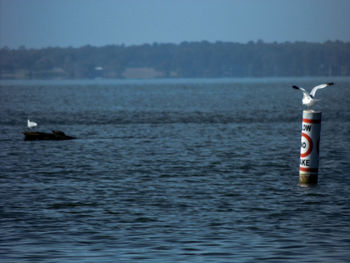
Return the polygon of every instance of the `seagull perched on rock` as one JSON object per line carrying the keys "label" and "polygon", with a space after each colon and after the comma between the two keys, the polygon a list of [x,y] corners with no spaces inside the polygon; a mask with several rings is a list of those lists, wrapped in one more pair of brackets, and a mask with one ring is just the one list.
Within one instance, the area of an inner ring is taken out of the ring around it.
{"label": "seagull perched on rock", "polygon": [[27,123],[28,128],[32,129],[33,128],[37,126],[37,123],[29,120],[28,118]]}
{"label": "seagull perched on rock", "polygon": [[328,86],[334,85],[334,83],[333,82],[329,82],[331,83],[321,84],[316,86],[312,89],[310,93],[308,92],[304,89],[294,85],[295,86],[291,86],[295,89],[301,90],[303,93],[303,97],[302,102],[304,106],[305,104],[308,108],[315,104],[318,100],[319,99],[315,99],[315,95],[317,90],[322,89]]}

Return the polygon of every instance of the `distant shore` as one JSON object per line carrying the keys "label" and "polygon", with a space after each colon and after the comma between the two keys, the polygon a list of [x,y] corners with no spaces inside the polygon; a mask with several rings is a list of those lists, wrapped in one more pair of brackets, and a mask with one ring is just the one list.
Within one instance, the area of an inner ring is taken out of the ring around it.
{"label": "distant shore", "polygon": [[296,42],[274,43],[266,43],[262,41],[244,43],[218,42],[212,43],[203,41],[201,42],[184,42],[180,44],[147,44],[135,46],[124,46],[112,45],[101,47],[86,46],[78,48],[62,48],[54,47],[38,49],[27,49],[23,47],[16,49],[0,48],[0,79],[94,79],[98,78],[109,79],[153,79],[194,78],[239,78],[264,77],[345,76],[350,76],[350,42],[334,41],[329,41],[322,43]]}

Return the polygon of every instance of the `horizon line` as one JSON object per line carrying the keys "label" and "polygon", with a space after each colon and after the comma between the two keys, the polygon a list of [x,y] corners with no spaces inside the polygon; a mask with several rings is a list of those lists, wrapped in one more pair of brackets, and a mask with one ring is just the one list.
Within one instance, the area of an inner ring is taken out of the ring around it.
{"label": "horizon line", "polygon": [[112,46],[127,48],[129,47],[144,46],[170,45],[179,46],[185,44],[194,44],[198,43],[215,44],[221,44],[219,43],[228,44],[239,44],[243,45],[254,44],[293,44],[302,43],[315,44],[338,43],[346,43],[344,44],[350,43],[350,41],[346,40],[328,40],[320,42],[314,41],[303,41],[299,40],[293,41],[282,41],[284,42],[275,41],[267,42],[261,39],[256,40],[250,40],[245,42],[225,41],[218,40],[216,41],[200,40],[202,41],[182,41],[177,43],[173,42],[159,42],[147,43],[147,42],[140,44],[129,44],[119,43],[100,45],[85,44],[80,46],[76,46],[70,45],[66,46],[62,45],[53,45],[38,47],[27,47],[24,45],[20,45],[16,47],[9,47],[6,45],[0,46],[0,50],[8,49],[9,50],[34,50],[54,48],[61,48],[63,49],[68,48],[77,49],[86,47],[99,48],[107,47]]}

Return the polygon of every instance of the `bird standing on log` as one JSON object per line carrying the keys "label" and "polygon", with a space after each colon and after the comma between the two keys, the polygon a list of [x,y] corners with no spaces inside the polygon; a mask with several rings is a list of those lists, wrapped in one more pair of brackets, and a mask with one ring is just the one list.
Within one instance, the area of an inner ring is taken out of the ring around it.
{"label": "bird standing on log", "polygon": [[37,125],[37,123],[29,120],[28,118],[27,123],[27,125],[29,129],[35,128]]}

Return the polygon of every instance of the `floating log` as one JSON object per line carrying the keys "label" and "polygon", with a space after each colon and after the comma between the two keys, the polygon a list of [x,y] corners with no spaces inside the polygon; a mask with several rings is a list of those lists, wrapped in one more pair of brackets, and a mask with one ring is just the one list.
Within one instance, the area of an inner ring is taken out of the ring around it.
{"label": "floating log", "polygon": [[64,132],[56,130],[57,131],[53,131],[50,133],[41,132],[33,131],[24,131],[22,132],[25,136],[24,140],[67,140],[76,139],[75,137],[69,136],[64,133]]}

